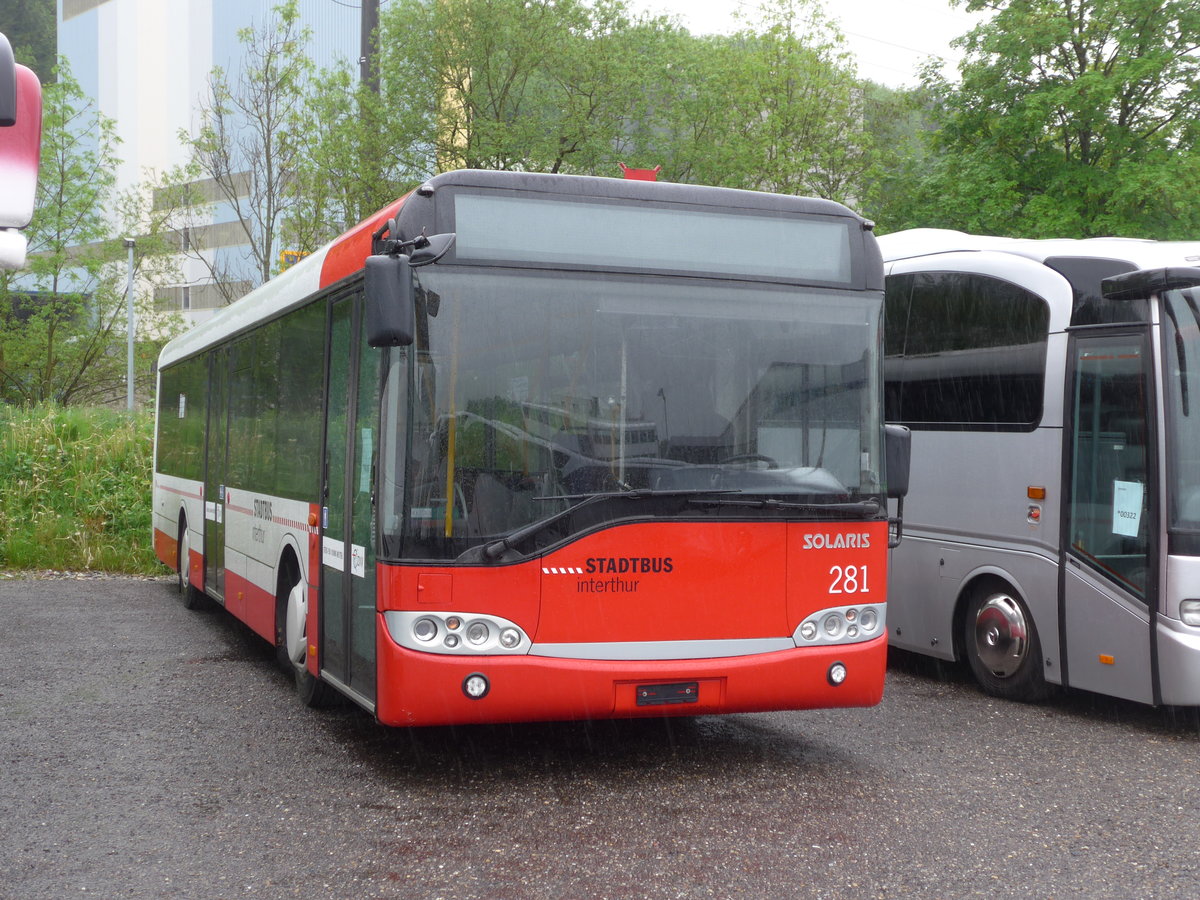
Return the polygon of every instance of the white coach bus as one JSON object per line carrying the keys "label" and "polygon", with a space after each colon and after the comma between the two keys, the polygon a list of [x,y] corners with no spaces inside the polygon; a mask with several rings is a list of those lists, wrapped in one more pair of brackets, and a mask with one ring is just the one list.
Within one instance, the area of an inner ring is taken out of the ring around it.
{"label": "white coach bus", "polygon": [[1036,701],[1056,684],[1154,704],[1200,706],[1200,243],[1164,243],[1127,239],[1015,240],[920,228],[879,238],[887,271],[885,371],[887,420],[912,428],[912,470],[904,518],[905,540],[892,552],[888,626],[891,645],[939,658],[967,660],[984,691],[997,696]]}

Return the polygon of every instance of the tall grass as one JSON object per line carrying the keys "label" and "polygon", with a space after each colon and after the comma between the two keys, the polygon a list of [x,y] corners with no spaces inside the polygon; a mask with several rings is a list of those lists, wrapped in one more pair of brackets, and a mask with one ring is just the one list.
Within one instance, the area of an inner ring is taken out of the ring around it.
{"label": "tall grass", "polygon": [[153,553],[151,537],[151,496],[153,417],[149,412],[131,415],[106,409],[39,407],[24,409],[0,406],[0,569],[96,570],[125,573],[162,573]]}

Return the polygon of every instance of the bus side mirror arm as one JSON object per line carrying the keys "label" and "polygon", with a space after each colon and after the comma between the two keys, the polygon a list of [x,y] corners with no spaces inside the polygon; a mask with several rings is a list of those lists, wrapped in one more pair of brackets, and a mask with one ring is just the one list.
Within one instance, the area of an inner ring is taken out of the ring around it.
{"label": "bus side mirror arm", "polygon": [[903,513],[904,497],[908,494],[911,456],[911,430],[902,425],[885,424],[885,472],[888,498],[897,500],[897,515],[889,520],[889,549],[899,545],[903,531]]}
{"label": "bus side mirror arm", "polygon": [[415,331],[415,290],[409,257],[402,254],[369,256],[365,265],[365,292],[367,341],[370,347],[404,346],[413,343]]}

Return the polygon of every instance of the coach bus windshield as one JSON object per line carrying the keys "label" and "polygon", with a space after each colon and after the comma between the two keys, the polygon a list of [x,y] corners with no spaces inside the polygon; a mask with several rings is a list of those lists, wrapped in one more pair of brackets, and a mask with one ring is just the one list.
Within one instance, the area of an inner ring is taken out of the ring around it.
{"label": "coach bus windshield", "polygon": [[1167,491],[1169,525],[1175,552],[1200,554],[1200,288],[1183,291],[1169,291],[1163,297],[1166,423],[1169,480]]}
{"label": "coach bus windshield", "polygon": [[512,534],[590,499],[589,516],[564,520],[535,541],[537,548],[563,539],[573,530],[628,517],[812,515],[817,507],[872,509],[881,492],[878,389],[881,294],[675,277],[629,277],[591,273],[432,266],[418,271],[417,342],[392,356],[385,392],[380,509],[384,553],[394,558],[456,558],[465,550]]}

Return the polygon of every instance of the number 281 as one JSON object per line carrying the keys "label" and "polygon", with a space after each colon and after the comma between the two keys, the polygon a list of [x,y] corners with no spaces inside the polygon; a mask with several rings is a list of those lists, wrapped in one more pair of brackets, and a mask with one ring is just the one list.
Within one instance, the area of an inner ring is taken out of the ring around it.
{"label": "number 281", "polygon": [[828,591],[829,594],[853,594],[869,592],[868,577],[868,566],[840,566],[836,565],[830,568],[829,574],[833,579]]}

